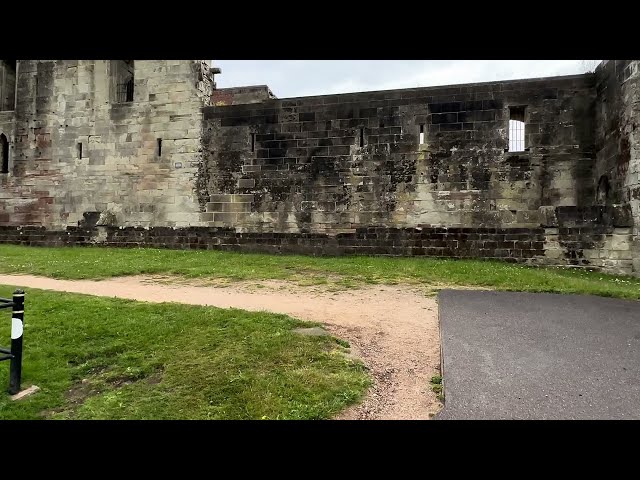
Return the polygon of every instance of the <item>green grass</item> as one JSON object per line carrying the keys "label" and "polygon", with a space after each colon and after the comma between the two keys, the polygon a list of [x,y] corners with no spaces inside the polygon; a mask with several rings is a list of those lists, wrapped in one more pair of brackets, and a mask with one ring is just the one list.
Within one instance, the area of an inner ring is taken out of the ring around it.
{"label": "green grass", "polygon": [[[164,303],[158,304],[28,289],[25,308],[23,389],[35,383],[42,391],[15,403],[8,397],[8,361],[0,364],[0,419],[72,418],[87,419],[327,419],[361,398],[370,381],[362,364],[346,359],[340,352],[342,343],[331,337],[309,337],[292,333],[293,328],[318,325],[293,319],[284,315]],[[9,346],[10,312],[0,309],[0,345]],[[0,285],[0,297],[10,297],[14,288]]]}
{"label": "green grass", "polygon": [[366,284],[387,284],[408,283],[434,285],[482,286],[501,290],[566,293],[580,293],[640,300],[640,278],[618,277],[585,270],[529,267],[494,261],[420,258],[415,257],[403,258],[354,256],[350,257],[321,257],[234,253],[215,251],[186,251],[159,249],[122,249],[98,247],[76,247],[46,248],[3,245],[0,249],[0,273],[26,273],[66,279],[101,278],[124,275],[145,274],[173,274],[196,278],[221,278],[235,280],[289,279],[305,284],[326,284],[330,287],[351,288]]}
{"label": "green grass", "polygon": [[442,402],[444,401],[444,395],[443,391],[442,378],[440,375],[436,375],[431,378],[430,382],[432,391],[437,394],[436,395],[437,399]]}

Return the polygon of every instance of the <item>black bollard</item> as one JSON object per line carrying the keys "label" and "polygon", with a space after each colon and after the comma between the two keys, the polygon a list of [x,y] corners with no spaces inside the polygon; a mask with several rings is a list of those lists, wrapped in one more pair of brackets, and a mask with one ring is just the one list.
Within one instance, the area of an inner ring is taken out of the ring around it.
{"label": "black bollard", "polygon": [[10,379],[9,394],[17,394],[21,388],[22,353],[23,345],[23,332],[24,310],[24,298],[25,294],[23,290],[17,289],[13,295],[13,306],[11,332],[11,353],[12,357],[10,361]]}

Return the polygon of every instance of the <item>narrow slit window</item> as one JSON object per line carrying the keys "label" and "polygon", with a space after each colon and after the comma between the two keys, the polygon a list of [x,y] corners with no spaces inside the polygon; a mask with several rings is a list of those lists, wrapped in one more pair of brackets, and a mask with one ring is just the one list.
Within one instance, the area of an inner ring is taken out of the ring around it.
{"label": "narrow slit window", "polygon": [[362,147],[364,146],[364,129],[362,128],[360,128],[360,133],[359,146]]}
{"label": "narrow slit window", "polygon": [[78,158],[81,159],[83,158],[83,146],[81,142],[80,141],[77,145]]}
{"label": "narrow slit window", "polygon": [[509,152],[521,152],[525,150],[525,107],[510,107],[509,128]]}
{"label": "narrow slit window", "polygon": [[424,140],[425,136],[424,131],[424,124],[420,124],[419,137],[419,142],[421,145],[425,143]]}
{"label": "narrow slit window", "polygon": [[255,143],[256,135],[257,134],[253,133],[251,135],[251,152],[255,152]]}
{"label": "narrow slit window", "polygon": [[158,138],[157,140],[158,150],[158,156],[159,158],[162,154],[162,139]]}

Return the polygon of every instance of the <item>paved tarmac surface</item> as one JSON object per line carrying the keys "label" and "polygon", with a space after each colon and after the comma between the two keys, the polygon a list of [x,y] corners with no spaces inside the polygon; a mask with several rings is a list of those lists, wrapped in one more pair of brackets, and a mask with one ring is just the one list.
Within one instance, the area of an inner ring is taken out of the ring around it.
{"label": "paved tarmac surface", "polygon": [[438,297],[442,344],[445,407],[435,419],[640,419],[640,302],[589,296],[481,291],[443,290]]}

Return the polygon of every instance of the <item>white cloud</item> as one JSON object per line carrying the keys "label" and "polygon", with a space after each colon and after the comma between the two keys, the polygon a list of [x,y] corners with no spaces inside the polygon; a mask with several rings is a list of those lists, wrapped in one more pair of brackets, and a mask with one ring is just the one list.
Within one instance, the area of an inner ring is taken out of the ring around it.
{"label": "white cloud", "polygon": [[362,60],[353,61],[349,60],[326,61],[312,60],[261,60],[257,61],[241,60],[214,60],[213,65],[222,68],[222,74],[218,75],[216,81],[219,88],[237,86],[267,84],[278,98],[314,95],[444,85],[524,78],[541,77],[582,73],[592,68],[597,61],[587,60],[435,60],[380,60],[376,61]]}

